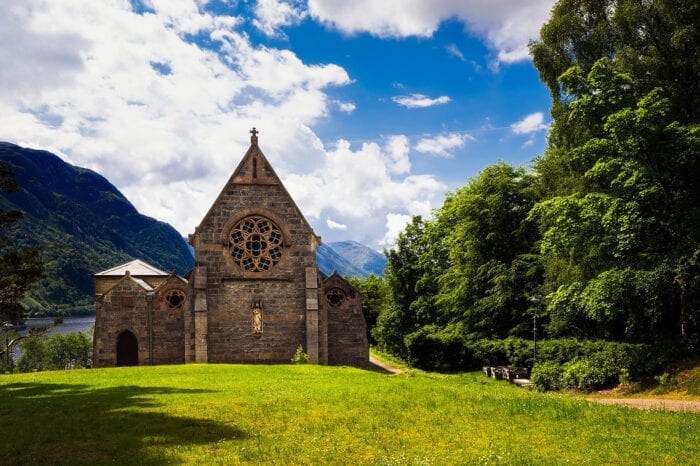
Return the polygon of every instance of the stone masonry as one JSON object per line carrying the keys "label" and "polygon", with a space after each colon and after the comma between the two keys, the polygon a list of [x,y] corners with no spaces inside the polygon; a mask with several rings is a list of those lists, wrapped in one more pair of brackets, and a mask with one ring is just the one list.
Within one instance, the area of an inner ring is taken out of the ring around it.
{"label": "stone masonry", "polygon": [[320,241],[258,147],[257,132],[253,129],[250,148],[189,240],[195,251],[195,268],[184,278],[165,273],[140,262],[150,268],[127,272],[128,264],[96,275],[95,366],[108,366],[134,362],[129,350],[138,354],[138,364],[197,362],[240,363],[287,363],[301,344],[313,363],[367,366],[369,356],[365,324],[361,308],[361,295],[336,273],[327,278],[317,270],[315,253]]}

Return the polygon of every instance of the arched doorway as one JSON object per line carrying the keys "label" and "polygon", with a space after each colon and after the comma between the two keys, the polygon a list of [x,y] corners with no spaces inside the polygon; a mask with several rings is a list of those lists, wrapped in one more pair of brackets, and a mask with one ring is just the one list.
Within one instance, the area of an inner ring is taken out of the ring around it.
{"label": "arched doorway", "polygon": [[138,341],[135,335],[127,330],[120,333],[117,339],[117,366],[135,366],[139,364],[138,359]]}

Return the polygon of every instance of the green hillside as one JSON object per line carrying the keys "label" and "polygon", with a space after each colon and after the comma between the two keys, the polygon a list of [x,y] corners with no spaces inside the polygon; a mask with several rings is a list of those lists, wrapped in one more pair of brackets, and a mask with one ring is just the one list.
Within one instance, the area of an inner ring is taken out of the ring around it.
{"label": "green hillside", "polygon": [[182,274],[191,269],[193,260],[185,242],[179,233],[169,225],[140,214],[122,194],[102,176],[89,170],[69,165],[51,153],[23,148],[12,144],[0,142],[0,163],[13,169],[20,190],[15,193],[0,192],[0,209],[24,211],[24,218],[3,232],[19,247],[34,247],[39,249],[48,274],[29,295],[25,302],[31,315],[88,312],[94,310],[94,285],[92,275],[96,272],[138,258],[167,271],[175,269]]}
{"label": "green hillside", "polygon": [[529,392],[473,374],[442,376],[418,374],[390,376],[352,368],[308,365],[257,366],[237,365],[190,365],[81,370],[0,376],[0,411],[5,433],[0,438],[3,464],[383,464],[680,464],[700,463],[700,418],[697,414],[639,410],[593,404],[580,399]]}

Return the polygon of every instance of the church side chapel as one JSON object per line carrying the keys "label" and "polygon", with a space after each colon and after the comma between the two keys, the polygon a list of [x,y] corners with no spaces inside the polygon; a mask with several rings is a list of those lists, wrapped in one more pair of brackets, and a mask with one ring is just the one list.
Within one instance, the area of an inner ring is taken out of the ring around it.
{"label": "church side chapel", "polygon": [[289,363],[300,345],[312,363],[366,367],[370,361],[361,294],[336,273],[326,277],[316,265],[316,249],[321,242],[283,185],[258,146],[257,130],[253,127],[250,148],[189,240],[195,255],[195,268],[184,277],[163,271],[138,260],[95,274],[96,300],[96,317],[94,337],[94,367],[198,362],[203,363]]}

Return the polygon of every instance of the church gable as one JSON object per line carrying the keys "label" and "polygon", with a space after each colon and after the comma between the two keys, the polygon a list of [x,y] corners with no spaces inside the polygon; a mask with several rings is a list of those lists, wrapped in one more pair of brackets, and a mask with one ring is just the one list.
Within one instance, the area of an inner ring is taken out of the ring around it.
{"label": "church gable", "polygon": [[[250,147],[214,203],[190,239],[195,251],[195,272],[190,284],[191,306],[193,313],[193,353],[195,361],[222,362],[288,362],[299,345],[307,346],[307,323],[313,320],[309,315],[318,312],[318,307],[310,308],[318,286],[306,283],[307,270],[316,271],[315,251],[320,241],[287,191],[258,146],[257,132],[253,130]],[[312,325],[310,332],[318,332]]]}
{"label": "church gable", "polygon": [[101,295],[100,299],[104,303],[110,303],[111,310],[130,309],[137,307],[141,307],[139,301],[145,301],[146,293],[154,291],[152,287],[142,279],[133,277],[128,270],[124,276],[116,281],[111,288]]}
{"label": "church gable", "polygon": [[220,242],[226,244],[231,230],[241,220],[246,217],[261,216],[274,223],[281,232],[287,231],[287,245],[303,245],[315,248],[321,243],[312,228],[282,183],[258,145],[257,130],[251,130],[251,145],[238,166],[190,239],[190,243],[196,248],[195,242],[199,240],[206,243]]}
{"label": "church gable", "polygon": [[187,298],[188,293],[187,288],[187,281],[178,275],[173,271],[164,282],[160,284],[154,291],[154,300],[157,304],[157,307],[165,311],[181,311],[186,308]]}
{"label": "church gable", "polygon": [[269,163],[257,145],[252,144],[232,176],[230,182],[237,184],[258,184],[277,185],[281,184],[279,179],[276,174],[272,169]]}

